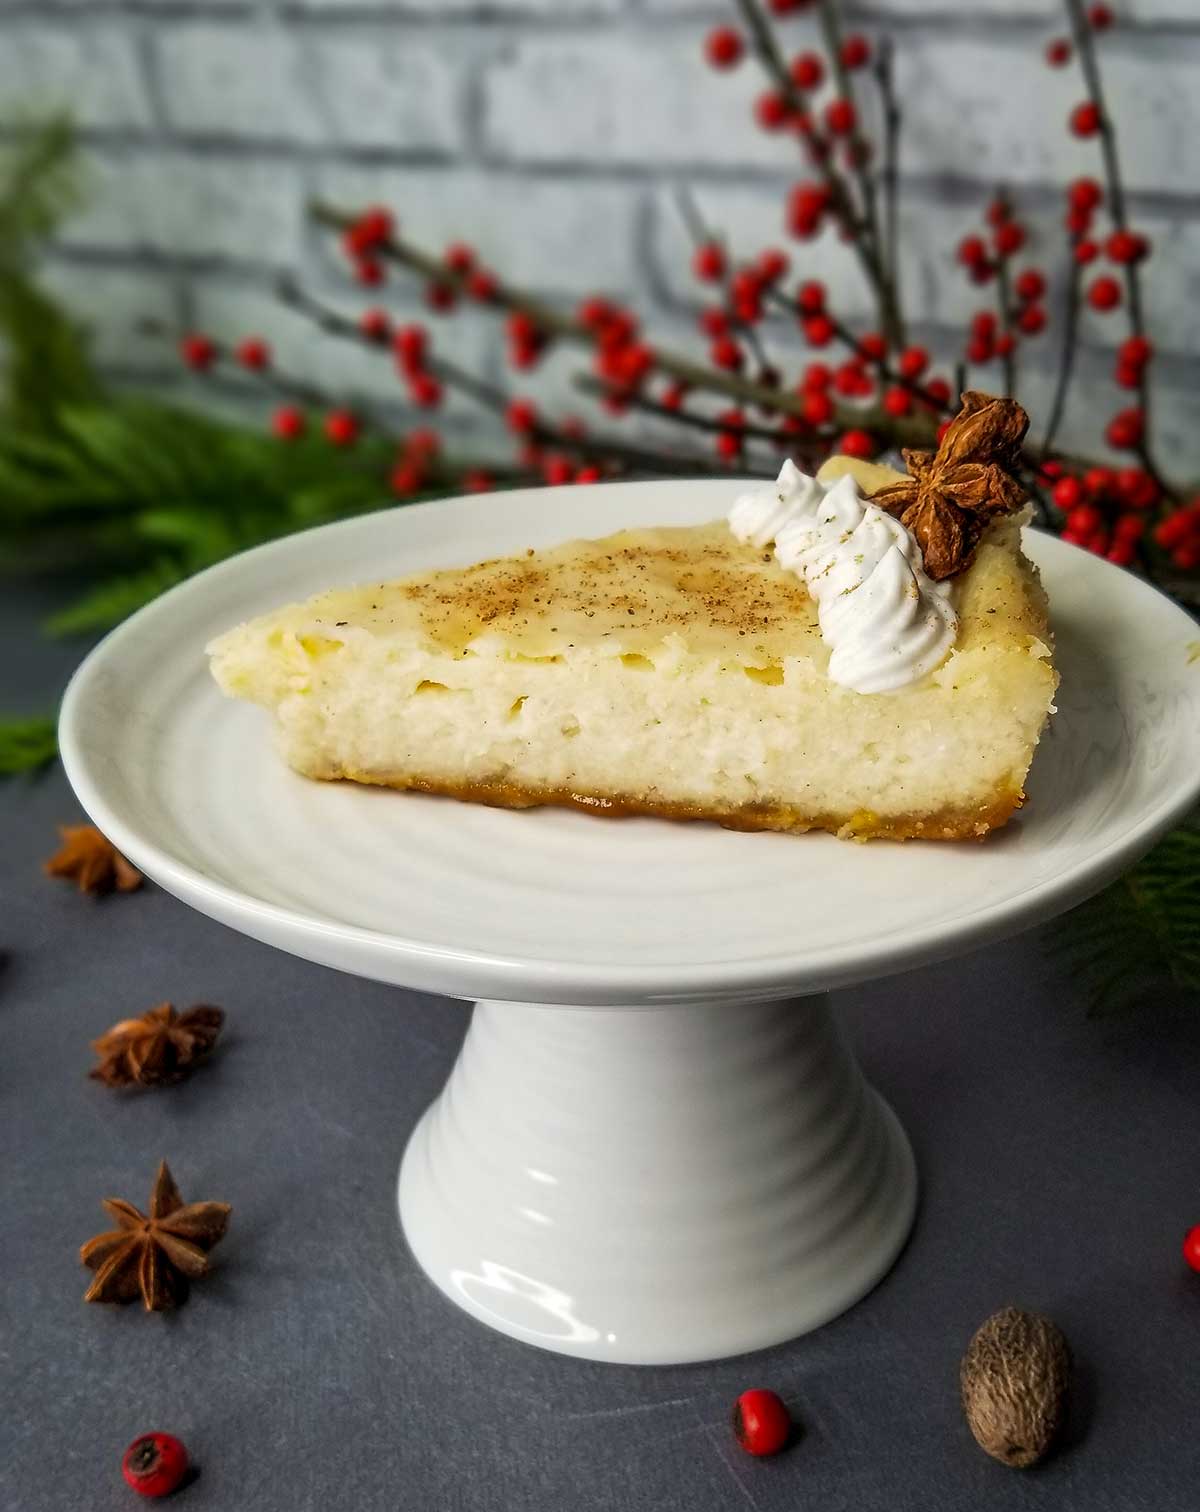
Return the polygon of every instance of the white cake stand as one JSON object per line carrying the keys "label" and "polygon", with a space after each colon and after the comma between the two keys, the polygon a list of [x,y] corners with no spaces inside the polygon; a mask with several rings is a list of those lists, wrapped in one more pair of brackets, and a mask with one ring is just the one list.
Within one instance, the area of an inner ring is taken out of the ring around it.
{"label": "white cake stand", "polygon": [[202,647],[218,630],[326,586],[393,576],[634,524],[704,521],[726,510],[734,483],[668,483],[519,492],[399,509],[294,536],[239,556],[174,589],[116,630],[83,663],[65,697],[60,734],[66,771],[89,815],[142,870],[192,906],[256,938],[343,971],[479,1002],[449,1084],[412,1134],[400,1177],[400,1213],[411,1249],[434,1282],[460,1306],[502,1332],[568,1354],[624,1362],[683,1362],[743,1352],[809,1331],[861,1298],[891,1265],[912,1225],[917,1186],[909,1144],[891,1112],[865,1083],[824,995],[829,989],[928,962],[1010,934],[1075,904],[1126,868],[1195,800],[1200,783],[1200,632],[1182,611],[1133,577],[1044,535],[1028,541],[1051,592],[1063,677],[1061,711],[1037,757],[1028,810],[985,846],[849,845],[824,836],[790,837],[634,820],[607,824],[558,810],[517,813],[300,779],[273,754],[263,712],[222,698],[208,677]]}

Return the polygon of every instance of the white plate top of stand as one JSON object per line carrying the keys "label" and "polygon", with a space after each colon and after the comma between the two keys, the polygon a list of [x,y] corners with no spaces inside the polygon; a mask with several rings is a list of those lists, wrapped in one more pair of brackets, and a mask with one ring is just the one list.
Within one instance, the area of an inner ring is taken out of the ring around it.
{"label": "white plate top of stand", "polygon": [[528,490],[399,508],[288,537],[218,565],[166,594],[116,629],[83,663],[64,698],[60,737],[67,774],[90,817],[149,876],[193,906],[254,937],[342,970],[452,996],[602,1005],[795,995],[901,970],[1015,932],[1070,906],[1118,875],[1194,802],[1200,787],[1200,630],[1181,609],[1129,574],[1046,535],[1026,533],[1050,594],[1062,679],[1060,711],[1036,756],[1026,810],[985,844],[845,843],[825,835],[750,834],[646,819],[603,821],[554,808],[517,812],[300,778],[280,762],[264,710],[224,699],[209,676],[203,647],[214,634],[263,611],[331,586],[392,577],[631,526],[698,522],[724,514],[740,484],[722,480]]}

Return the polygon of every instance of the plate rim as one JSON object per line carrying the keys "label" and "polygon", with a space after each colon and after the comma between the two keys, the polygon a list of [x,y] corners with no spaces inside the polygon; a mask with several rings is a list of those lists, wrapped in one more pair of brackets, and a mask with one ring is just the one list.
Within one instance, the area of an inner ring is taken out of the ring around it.
{"label": "plate rim", "polygon": [[[88,816],[137,867],[184,902],[240,930],[239,917],[268,924],[271,944],[304,957],[303,941],[336,942],[339,954],[359,960],[340,969],[459,997],[571,1003],[632,1003],[722,997],[785,996],[866,980],[948,958],[1053,918],[1103,888],[1150,848],[1200,798],[1200,771],[1141,814],[1115,842],[1000,904],[984,905],[946,926],[935,921],[918,929],[896,930],[852,947],[842,944],[819,953],[793,951],[724,962],[628,965],[615,962],[583,964],[444,945],[309,914],[235,888],[176,858],[135,824],[127,824],[106,799],[100,775],[91,769],[82,745],[80,715],[95,679],[106,672],[123,647],[181,600],[203,594],[216,577],[283,548],[400,513],[439,511],[448,503],[495,509],[516,498],[563,513],[560,501],[580,500],[579,489],[564,486],[449,497],[417,504],[386,507],[265,542],[215,564],[168,590],[109,632],[80,663],[64,692],[59,717],[59,747],[66,775]],[[1184,609],[1149,583],[1047,532],[1036,531],[1037,550],[1096,575],[1119,574],[1125,589],[1163,606],[1200,632]],[[405,977],[371,970],[369,962],[383,959],[413,966]],[[624,482],[590,486],[587,492],[654,489],[654,482]],[[714,479],[728,492],[753,479]]]}

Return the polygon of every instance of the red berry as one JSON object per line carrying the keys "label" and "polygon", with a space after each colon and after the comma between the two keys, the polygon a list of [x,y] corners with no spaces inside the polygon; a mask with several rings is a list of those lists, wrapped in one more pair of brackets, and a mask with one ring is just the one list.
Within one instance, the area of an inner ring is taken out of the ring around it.
{"label": "red berry", "polygon": [[834,386],[839,394],[848,397],[861,397],[865,380],[870,388],[859,360],[851,360],[839,366],[834,375]]}
{"label": "red berry", "polygon": [[1126,508],[1136,511],[1144,511],[1152,508],[1158,503],[1160,495],[1159,486],[1153,478],[1141,468],[1127,468],[1119,471],[1116,477],[1116,489]]}
{"label": "red berry", "polygon": [[759,281],[766,283],[775,283],[787,274],[789,267],[789,259],[786,253],[777,248],[768,248],[760,253],[755,270]]}
{"label": "red berry", "polygon": [[930,358],[928,353],[923,347],[913,346],[906,349],[900,354],[897,365],[901,375],[911,380],[917,380],[928,366]]}
{"label": "red berry", "polygon": [[343,235],[342,246],[347,255],[353,259],[359,258],[390,239],[394,233],[395,223],[391,212],[384,207],[376,206],[365,211]]}
{"label": "red berry", "polygon": [[1110,445],[1117,449],[1134,449],[1141,443],[1144,433],[1144,415],[1140,408],[1135,407],[1121,411],[1110,421],[1106,431],[1106,437]]}
{"label": "red berry", "polygon": [[1070,205],[1074,208],[1083,211],[1090,211],[1099,207],[1103,200],[1103,191],[1099,182],[1094,179],[1085,177],[1073,181],[1068,187],[1067,194]]}
{"label": "red berry", "polygon": [[807,90],[817,89],[823,81],[825,72],[823,60],[816,52],[806,52],[795,56],[790,65],[790,73],[793,81],[799,88]]}
{"label": "red berry", "polygon": [[360,426],[357,418],[352,412],[345,410],[333,410],[325,417],[324,430],[327,439],[335,446],[346,447],[353,445],[358,438]]}
{"label": "red berry", "polygon": [[571,482],[574,475],[574,468],[572,463],[568,458],[556,455],[548,457],[544,462],[542,470],[544,479],[547,484],[553,486],[560,486]]}
{"label": "red berry", "polygon": [[1112,540],[1105,555],[1109,562],[1122,567],[1127,567],[1132,564],[1136,557],[1136,543],[1133,539],[1119,537]]}
{"label": "red berry", "polygon": [[1018,251],[1025,242],[1026,234],[1024,228],[1014,221],[1006,221],[996,228],[993,239],[998,254],[1002,256],[1009,256]]}
{"label": "red berry", "polygon": [[1045,51],[1046,62],[1053,67],[1063,67],[1068,63],[1072,55],[1072,49],[1069,40],[1065,38],[1055,38],[1047,45]]}
{"label": "red berry", "polygon": [[886,356],[887,348],[886,341],[882,334],[874,332],[864,334],[857,342],[859,352],[865,357],[874,361],[881,361]]}
{"label": "red berry", "polygon": [[1118,306],[1121,302],[1122,295],[1120,283],[1111,276],[1104,275],[1095,279],[1087,290],[1087,298],[1090,305],[1098,311],[1107,312]]}
{"label": "red berry", "polygon": [[454,242],[447,246],[443,255],[443,261],[450,270],[459,274],[468,274],[475,265],[475,250],[469,245],[462,242]]}
{"label": "red berry", "polygon": [[1119,539],[1134,541],[1141,539],[1145,532],[1146,524],[1144,517],[1133,513],[1125,513],[1118,515],[1114,525],[1114,535]]}
{"label": "red berry", "polygon": [[594,464],[588,464],[578,469],[575,475],[574,482],[580,485],[592,484],[601,481],[602,473],[600,467]]}
{"label": "red berry", "polygon": [[725,26],[713,29],[705,39],[704,52],[707,60],[711,66],[724,69],[733,67],[740,62],[744,52],[744,43],[741,34],[733,28]]}
{"label": "red berry", "polygon": [[246,368],[253,371],[262,371],[270,365],[271,353],[269,345],[262,338],[250,337],[242,341],[236,349],[237,360]]}
{"label": "red berry", "polygon": [[427,284],[425,291],[425,299],[430,308],[439,313],[446,313],[454,307],[457,301],[457,291],[453,285],[439,280],[433,280]]}
{"label": "red berry", "polygon": [[1084,487],[1079,477],[1067,475],[1061,478],[1055,485],[1052,495],[1054,502],[1060,509],[1069,510],[1082,503],[1084,495]]}
{"label": "red berry", "polygon": [[995,265],[985,261],[974,265],[969,270],[968,277],[972,283],[979,285],[988,283],[995,277],[997,270]]}
{"label": "red berry", "polygon": [[997,317],[994,311],[987,309],[980,309],[973,314],[971,324],[972,335],[982,339],[991,339],[995,332],[997,324]]}
{"label": "red berry", "polygon": [[729,318],[726,312],[720,307],[712,307],[702,310],[699,319],[700,328],[707,335],[714,338],[727,334],[729,330]]}
{"label": "red berry", "polygon": [[1134,367],[1142,367],[1152,358],[1154,349],[1150,341],[1145,336],[1133,336],[1126,339],[1118,349],[1118,359],[1120,363]]}
{"label": "red berry", "polygon": [[438,454],[441,450],[441,439],[437,432],[428,428],[417,428],[408,433],[404,441],[405,449],[407,453],[420,459],[428,459]]}
{"label": "red berry", "polygon": [[826,391],[819,389],[805,391],[802,401],[802,413],[805,420],[810,426],[820,426],[826,424],[833,419],[835,412],[834,402]]}
{"label": "red berry", "polygon": [[419,465],[411,460],[403,459],[394,466],[389,477],[389,485],[393,493],[399,497],[405,497],[418,491],[424,481],[424,475]]}
{"label": "red berry", "polygon": [[660,402],[665,409],[676,411],[682,408],[689,391],[687,385],[677,381],[670,384],[661,397]]}
{"label": "red berry", "polygon": [[436,408],[441,402],[443,395],[442,385],[433,375],[421,372],[415,375],[410,384],[410,396],[414,404],[421,408]]}
{"label": "red berry", "polygon": [[1047,322],[1047,315],[1043,306],[1035,304],[1030,304],[1020,311],[1017,317],[1017,324],[1022,332],[1027,335],[1036,335],[1044,329]]}
{"label": "red berry", "polygon": [[784,16],[798,12],[804,9],[810,4],[812,0],[769,0],[769,8],[775,15]]}
{"label": "red berry", "polygon": [[996,338],[995,347],[995,354],[1001,358],[1009,356],[1016,348],[1016,338],[1011,332],[1005,331]]}
{"label": "red berry", "polygon": [[187,366],[197,371],[204,371],[213,365],[217,355],[215,346],[211,339],[201,333],[192,333],[182,338],[179,347],[181,359]]}
{"label": "red berry", "polygon": [[841,46],[840,56],[842,65],[846,70],[853,70],[863,67],[869,62],[871,54],[870,44],[867,38],[861,34],[851,34],[844,39]]}
{"label": "red berry", "polygon": [[281,440],[294,440],[302,437],[307,428],[307,419],[303,411],[296,407],[288,405],[276,409],[272,416],[271,427],[274,434]]}
{"label": "red berry", "polygon": [[925,391],[931,400],[943,406],[949,402],[951,391],[950,383],[943,378],[935,376],[927,380],[924,385]]}
{"label": "red berry", "polygon": [[1108,239],[1105,249],[1109,259],[1119,264],[1132,264],[1143,259],[1149,253],[1149,244],[1146,238],[1126,228],[1122,228],[1114,232]]}
{"label": "red berry", "polygon": [[726,270],[726,258],[722,247],[717,242],[707,242],[698,247],[693,256],[692,264],[694,273],[697,278],[706,281],[718,281],[724,277]]}
{"label": "red berry", "polygon": [[531,400],[518,398],[512,400],[507,407],[506,416],[508,427],[519,434],[528,434],[535,429],[538,419],[536,407]]}
{"label": "red berry", "polygon": [[883,407],[888,414],[897,417],[905,416],[911,412],[913,401],[911,393],[902,386],[893,386],[884,393],[883,400]]}
{"label": "red berry", "polygon": [[738,432],[725,430],[718,433],[715,439],[715,447],[718,455],[728,459],[736,458],[741,452],[743,444],[743,438]]}
{"label": "red berry", "polygon": [[982,238],[976,235],[969,235],[960,242],[957,251],[957,256],[960,263],[970,267],[986,262],[987,258],[987,247]]}
{"label": "red berry", "polygon": [[828,366],[822,363],[811,363],[806,366],[803,376],[802,385],[805,390],[823,390],[828,388],[832,381],[832,374]]}
{"label": "red berry", "polygon": [[989,341],[974,336],[968,343],[966,349],[966,360],[972,364],[980,364],[990,361],[994,354],[993,344]]}
{"label": "red berry", "polygon": [[855,130],[857,119],[855,107],[852,101],[847,98],[839,97],[829,102],[825,108],[824,117],[828,130],[835,136],[850,135]]}
{"label": "red berry", "polygon": [[1065,229],[1072,238],[1077,238],[1085,236],[1090,232],[1093,220],[1092,212],[1069,207],[1063,222]]}
{"label": "red berry", "polygon": [[876,442],[869,432],[861,429],[853,429],[843,434],[837,444],[837,449],[844,454],[866,460],[873,458],[877,450]]}
{"label": "red berry", "polygon": [[355,262],[354,275],[357,282],[365,287],[377,287],[384,282],[386,276],[384,266],[380,260],[370,257],[362,257]]}
{"label": "red berry", "polygon": [[1173,550],[1172,554],[1172,560],[1176,566],[1184,570],[1193,570],[1200,566],[1200,541],[1188,541]]}
{"label": "red berry", "polygon": [[529,345],[540,341],[541,329],[537,322],[527,312],[518,310],[509,314],[505,323],[505,329],[509,342],[515,345]]}
{"label": "red berry", "polygon": [[1084,138],[1092,137],[1100,130],[1101,116],[1099,108],[1093,101],[1089,100],[1076,105],[1069,116],[1070,131],[1075,135]]}
{"label": "red berry", "polygon": [[791,1435],[792,1423],[786,1405],[775,1392],[765,1389],[747,1390],[739,1396],[733,1410],[733,1429],[738,1442],[743,1449],[757,1457],[775,1454],[785,1447]]}
{"label": "red berry", "polygon": [[1094,31],[1101,31],[1110,28],[1114,22],[1114,13],[1108,5],[1103,3],[1095,3],[1089,9],[1087,15],[1088,22]]}
{"label": "red berry", "polygon": [[424,364],[428,346],[428,335],[425,327],[413,323],[396,328],[393,338],[393,348],[397,359],[401,366],[410,371],[418,369]]}
{"label": "red berry", "polygon": [[1063,476],[1063,466],[1057,459],[1051,459],[1043,462],[1040,466],[1040,471],[1043,477],[1048,479],[1055,480]]}
{"label": "red berry", "polygon": [[710,349],[710,358],[715,366],[727,371],[737,371],[742,367],[744,358],[741,348],[735,339],[728,336],[721,336],[714,341]]}
{"label": "red berry", "polygon": [[390,319],[385,311],[375,306],[365,310],[360,317],[359,328],[365,338],[374,342],[383,343],[389,339],[391,331]]}
{"label": "red berry", "polygon": [[1140,389],[1143,379],[1143,371],[1140,367],[1118,362],[1114,372],[1115,381],[1120,387],[1131,390]]}
{"label": "red berry", "polygon": [[804,336],[809,345],[820,347],[827,345],[832,341],[836,333],[833,323],[827,315],[820,314],[807,317],[802,323]]}
{"label": "red berry", "polygon": [[481,302],[489,302],[495,298],[499,290],[499,282],[495,274],[488,269],[474,268],[468,275],[466,286],[468,294],[474,299]]}
{"label": "red berry", "polygon": [[1104,514],[1092,504],[1079,504],[1068,512],[1066,526],[1071,532],[1084,538],[1089,538],[1104,527]]}
{"label": "red berry", "polygon": [[181,1484],[188,1468],[188,1454],[181,1441],[173,1435],[157,1432],[143,1435],[130,1444],[123,1455],[121,1469],[126,1483],[141,1495],[154,1498],[168,1495]]}
{"label": "red berry", "polygon": [[781,129],[788,123],[791,113],[788,103],[782,93],[776,90],[768,90],[758,96],[754,108],[755,117],[759,125],[766,131],[776,131]]}
{"label": "red berry", "polygon": [[1094,467],[1087,469],[1082,478],[1082,486],[1086,493],[1093,498],[1104,496],[1111,492],[1115,482],[1113,473],[1110,469],[1102,467]]}
{"label": "red berry", "polygon": [[1097,244],[1091,240],[1082,240],[1075,245],[1074,256],[1077,263],[1085,266],[1095,260],[1099,252]]}
{"label": "red berry", "polygon": [[1014,290],[1018,298],[1026,302],[1031,302],[1042,297],[1046,289],[1046,280],[1044,274],[1036,268],[1028,268],[1021,271],[1014,281]]}
{"label": "red berry", "polygon": [[599,296],[591,296],[583,301],[578,308],[577,317],[581,324],[593,329],[601,326],[611,319],[614,313],[613,308],[609,301]]}
{"label": "red berry", "polygon": [[826,290],[823,283],[816,281],[807,281],[798,288],[796,296],[796,302],[799,310],[806,315],[816,315],[824,312],[826,298]]}
{"label": "red berry", "polygon": [[473,469],[465,474],[462,481],[464,488],[469,492],[489,492],[493,486],[493,480],[490,474],[480,469]]}

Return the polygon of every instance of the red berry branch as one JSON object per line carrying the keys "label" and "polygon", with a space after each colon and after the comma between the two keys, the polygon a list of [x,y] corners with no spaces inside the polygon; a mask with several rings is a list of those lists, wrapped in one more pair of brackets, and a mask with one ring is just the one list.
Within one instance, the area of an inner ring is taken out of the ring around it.
{"label": "red berry branch", "polygon": [[[898,146],[904,115],[894,86],[892,42],[841,30],[837,0],[732,0],[741,25],[718,25],[703,38],[704,57],[721,72],[756,61],[768,84],[752,105],[758,128],[798,147],[809,172],[786,195],[779,228],[803,247],[822,232],[836,232],[870,288],[878,315],[876,330],[856,331],[803,261],[776,245],[734,254],[730,238],[707,226],[690,198],[680,193],[707,361],[651,340],[633,310],[609,297],[590,295],[571,308],[510,283],[463,240],[436,251],[422,245],[382,206],[354,212],[323,203],[311,207],[316,224],[337,233],[354,280],[381,302],[397,272],[415,277],[433,318],[473,309],[501,321],[513,389],[471,372],[439,350],[428,323],[396,320],[380,302],[352,318],[286,280],[280,298],[331,336],[371,348],[395,369],[398,395],[412,411],[435,415],[451,391],[501,417],[516,447],[515,468],[453,468],[427,425],[397,443],[388,481],[396,493],[513,481],[586,482],[625,474],[772,472],[785,454],[813,469],[833,449],[868,458],[904,445],[929,447],[953,412],[971,367],[973,385],[1018,393],[1025,344],[1045,340],[1059,322],[1058,372],[1040,446],[1029,444],[1022,460],[1030,495],[1067,539],[1185,589],[1177,574],[1200,570],[1200,496],[1189,503],[1165,479],[1151,452],[1148,388],[1153,349],[1145,333],[1140,272],[1151,246],[1128,222],[1114,123],[1103,93],[1095,37],[1114,23],[1106,5],[1064,0],[1070,32],[1046,45],[1049,66],[1080,66],[1086,92],[1066,122],[1073,134],[1098,141],[1103,180],[1081,177],[1066,187],[1063,298],[1056,308],[1047,271],[1027,257],[1028,229],[1006,190],[997,191],[957,256],[970,283],[992,290],[970,319],[951,385],[925,347],[907,340],[898,280]],[[1056,446],[1077,366],[1083,309],[1128,321],[1113,378],[1131,397],[1108,421],[1107,442],[1130,456],[1129,466],[1104,466],[1063,454]],[[199,371],[234,363],[286,399],[271,421],[281,441],[298,439],[317,413],[328,444],[352,446],[362,430],[387,436],[390,427],[278,370],[265,343],[253,337],[225,347],[196,332],[181,344],[183,359]],[[640,415],[677,430],[679,447],[631,439],[571,415],[555,416],[520,392],[521,380],[557,348],[580,353],[572,384],[611,416]],[[810,350],[804,359],[780,360],[798,334]]]}

